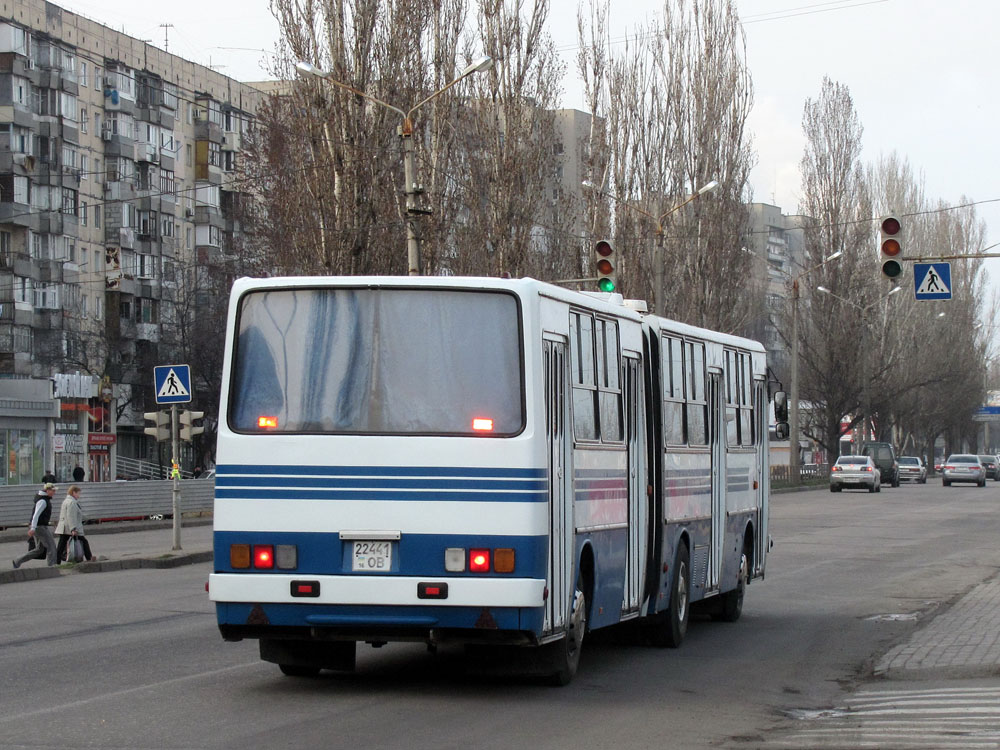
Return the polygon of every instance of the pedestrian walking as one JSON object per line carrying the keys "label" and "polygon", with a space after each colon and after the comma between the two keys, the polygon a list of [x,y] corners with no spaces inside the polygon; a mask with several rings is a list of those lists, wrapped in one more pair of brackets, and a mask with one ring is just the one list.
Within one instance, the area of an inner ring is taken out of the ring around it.
{"label": "pedestrian walking", "polygon": [[66,559],[67,547],[71,540],[79,540],[83,548],[83,558],[89,562],[94,559],[84,531],[84,516],[79,503],[81,488],[75,484],[68,488],[67,494],[61,506],[59,518],[56,528],[56,534],[60,535],[57,549],[57,557],[60,562]]}
{"label": "pedestrian walking", "polygon": [[38,496],[35,505],[28,532],[29,538],[36,538],[36,547],[24,555],[12,561],[15,569],[28,560],[46,558],[49,566],[57,565],[56,544],[51,530],[48,526],[52,510],[52,499],[55,494],[56,486],[52,483],[46,483],[43,488],[43,493]]}
{"label": "pedestrian walking", "polygon": [[84,481],[85,475],[84,469],[80,466],[76,465],[72,473],[73,478],[74,482],[80,482]]}

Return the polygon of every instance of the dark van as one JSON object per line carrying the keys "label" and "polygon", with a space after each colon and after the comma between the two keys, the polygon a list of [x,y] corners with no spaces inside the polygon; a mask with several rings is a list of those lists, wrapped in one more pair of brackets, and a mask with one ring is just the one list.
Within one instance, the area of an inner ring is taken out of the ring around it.
{"label": "dark van", "polygon": [[882,484],[894,487],[900,487],[899,468],[896,453],[891,443],[883,442],[864,442],[861,447],[859,454],[870,456],[880,471]]}

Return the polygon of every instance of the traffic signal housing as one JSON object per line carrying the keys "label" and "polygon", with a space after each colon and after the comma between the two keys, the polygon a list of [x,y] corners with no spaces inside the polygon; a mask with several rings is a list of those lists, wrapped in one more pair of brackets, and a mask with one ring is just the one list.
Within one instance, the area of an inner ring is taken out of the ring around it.
{"label": "traffic signal housing", "polygon": [[144,433],[155,438],[157,442],[169,440],[171,436],[170,412],[166,411],[156,411],[143,414],[144,419],[152,423],[152,426],[144,427]]}
{"label": "traffic signal housing", "polygon": [[617,267],[618,263],[617,254],[610,241],[601,239],[594,246],[598,288],[602,292],[613,292],[617,290]]}
{"label": "traffic signal housing", "polygon": [[204,432],[204,427],[194,425],[194,421],[204,418],[204,412],[200,411],[182,410],[179,415],[180,428],[179,432],[181,440],[187,441],[191,441],[193,437]]}
{"label": "traffic signal housing", "polygon": [[880,251],[882,263],[882,273],[886,278],[894,279],[902,274],[902,266],[900,261],[903,251],[904,233],[902,224],[897,215],[889,214],[880,220]]}

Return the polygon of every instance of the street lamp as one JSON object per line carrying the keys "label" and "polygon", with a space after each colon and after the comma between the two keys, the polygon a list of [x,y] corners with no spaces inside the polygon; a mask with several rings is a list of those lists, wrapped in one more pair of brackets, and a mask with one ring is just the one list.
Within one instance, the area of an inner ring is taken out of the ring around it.
{"label": "street lamp", "polygon": [[361,90],[332,78],[330,72],[324,71],[309,63],[302,61],[296,63],[296,70],[301,74],[315,76],[327,82],[378,104],[400,115],[404,121],[396,128],[403,146],[407,225],[408,271],[409,275],[421,275],[421,240],[417,223],[417,216],[427,212],[417,208],[417,195],[423,191],[417,180],[414,158],[413,131],[412,116],[420,107],[434,99],[471,74],[488,70],[494,65],[491,57],[486,56],[475,61],[464,69],[458,77],[405,111]]}
{"label": "street lamp", "polygon": [[801,480],[799,448],[799,382],[798,371],[799,349],[798,321],[799,293],[799,281],[808,274],[828,263],[839,258],[843,255],[843,251],[839,250],[826,257],[823,261],[803,271],[794,277],[792,283],[792,329],[789,408],[789,465],[791,482],[795,485],[799,484]]}
{"label": "street lamp", "polygon": [[[897,285],[887,293],[877,298],[867,305],[862,306],[853,301],[841,296],[822,286],[816,286],[817,291],[831,296],[840,301],[853,306],[862,312],[863,324],[863,350],[867,342],[867,338],[869,330],[868,311],[872,309],[878,304],[900,291],[902,287]],[[863,405],[862,440],[867,440],[868,434],[869,422],[871,418],[871,355],[863,351],[861,359],[864,369],[863,376]]]}
{"label": "street lamp", "polygon": [[656,314],[662,316],[664,312],[663,293],[665,271],[663,261],[664,219],[706,193],[712,192],[719,187],[719,182],[713,179],[688,196],[684,200],[658,216],[648,212],[630,203],[619,201],[617,196],[605,192],[588,180],[582,182],[583,186],[594,190],[605,196],[614,200],[620,205],[627,209],[632,210],[656,222],[656,229],[657,241],[654,247],[653,261],[654,271],[654,309]]}

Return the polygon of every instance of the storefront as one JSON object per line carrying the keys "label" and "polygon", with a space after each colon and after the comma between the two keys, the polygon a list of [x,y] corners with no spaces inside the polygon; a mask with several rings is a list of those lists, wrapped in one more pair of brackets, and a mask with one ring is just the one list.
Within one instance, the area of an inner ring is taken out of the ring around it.
{"label": "storefront", "polygon": [[0,379],[0,453],[4,458],[3,470],[0,474],[0,484],[7,485],[38,484],[45,473],[54,467],[45,463],[52,463],[52,440],[54,425],[59,413],[58,402],[53,395],[52,380],[25,379]]}

